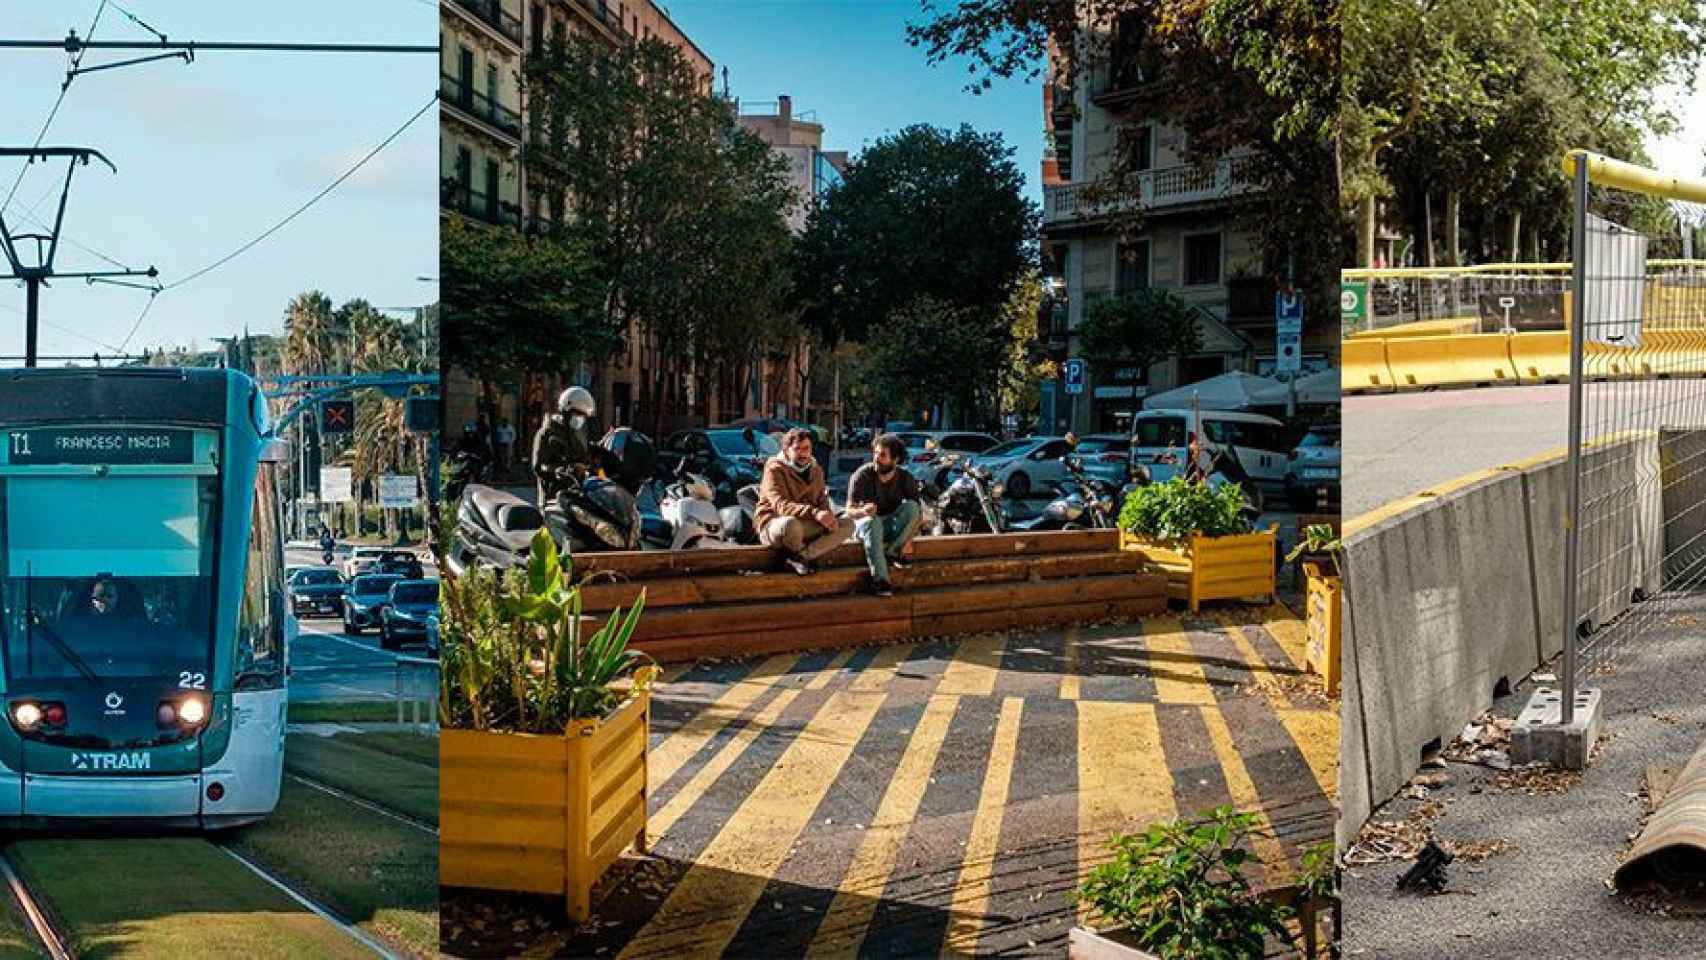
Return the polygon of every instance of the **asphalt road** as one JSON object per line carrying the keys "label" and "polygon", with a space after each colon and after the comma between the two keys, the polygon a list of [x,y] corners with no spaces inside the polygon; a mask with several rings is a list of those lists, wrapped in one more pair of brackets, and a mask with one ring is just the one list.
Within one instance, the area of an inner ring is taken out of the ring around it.
{"label": "asphalt road", "polygon": [[[399,656],[424,656],[424,647],[417,645],[394,651],[380,650],[378,632],[370,630],[356,636],[343,635],[341,620],[336,618],[299,619],[299,635],[291,653],[290,697],[294,701],[390,701],[395,695],[395,662]],[[319,565],[320,558],[318,551],[286,549],[287,565]],[[436,570],[429,565],[425,575],[436,578]]]}
{"label": "asphalt road", "polygon": [[1343,401],[1343,517],[1351,518],[1454,477],[1515,462],[1565,445],[1568,419],[1568,385],[1544,385],[1345,397]]}

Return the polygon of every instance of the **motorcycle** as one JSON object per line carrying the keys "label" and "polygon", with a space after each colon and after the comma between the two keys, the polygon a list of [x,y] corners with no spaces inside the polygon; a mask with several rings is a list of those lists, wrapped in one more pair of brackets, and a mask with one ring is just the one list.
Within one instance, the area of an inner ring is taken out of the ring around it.
{"label": "motorcycle", "polygon": [[459,500],[466,488],[472,485],[484,485],[490,483],[492,466],[490,459],[475,449],[457,449],[452,455],[445,479],[445,495],[448,499]]}
{"label": "motorcycle", "polygon": [[946,485],[934,499],[936,519],[927,526],[935,535],[1005,532],[1007,524],[1001,505],[1003,485],[996,481],[988,469],[969,463],[958,466],[961,474]]}
{"label": "motorcycle", "polygon": [[506,491],[483,485],[471,485],[464,489],[458,502],[456,529],[446,563],[451,572],[459,576],[476,567],[490,569],[525,569],[528,562],[533,536],[545,525],[543,516],[537,507]]}
{"label": "motorcycle", "polygon": [[1119,504],[1115,487],[1106,481],[1085,474],[1080,456],[1068,455],[1062,458],[1071,479],[1056,484],[1057,497],[1035,518],[1007,524],[1009,530],[1029,532],[1048,530],[1112,529],[1117,521]]}
{"label": "motorcycle", "polygon": [[660,509],[664,525],[660,532],[666,533],[668,538],[660,542],[648,534],[647,545],[676,550],[703,548],[716,548],[733,545],[722,513],[736,509],[731,507],[719,512],[713,503],[714,492],[708,480],[702,476],[687,471],[684,462],[677,467],[675,481],[663,489],[660,499]]}

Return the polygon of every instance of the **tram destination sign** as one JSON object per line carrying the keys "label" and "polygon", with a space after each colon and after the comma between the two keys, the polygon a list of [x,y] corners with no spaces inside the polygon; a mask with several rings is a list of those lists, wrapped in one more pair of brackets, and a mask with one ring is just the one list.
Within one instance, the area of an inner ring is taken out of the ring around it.
{"label": "tram destination sign", "polygon": [[135,427],[40,427],[5,431],[5,461],[13,465],[50,464],[187,464],[193,461],[193,438],[190,430]]}

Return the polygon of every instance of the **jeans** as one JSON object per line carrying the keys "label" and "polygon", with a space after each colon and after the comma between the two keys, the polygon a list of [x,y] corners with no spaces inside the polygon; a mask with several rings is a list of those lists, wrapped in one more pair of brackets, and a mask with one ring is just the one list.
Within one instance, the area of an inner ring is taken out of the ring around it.
{"label": "jeans", "polygon": [[868,565],[874,582],[888,581],[888,562],[891,557],[897,557],[917,534],[922,521],[921,506],[915,501],[906,501],[891,515],[860,518],[855,523],[855,537],[863,544]]}

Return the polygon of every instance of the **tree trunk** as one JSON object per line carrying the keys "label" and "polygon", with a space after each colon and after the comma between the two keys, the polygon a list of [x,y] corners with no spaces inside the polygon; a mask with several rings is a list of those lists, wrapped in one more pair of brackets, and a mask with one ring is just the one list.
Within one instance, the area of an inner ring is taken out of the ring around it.
{"label": "tree trunk", "polygon": [[1454,267],[1463,266],[1460,238],[1460,195],[1456,189],[1448,189],[1446,201],[1446,222],[1448,265]]}
{"label": "tree trunk", "polygon": [[1520,209],[1512,210],[1510,226],[1510,237],[1509,248],[1512,262],[1519,262],[1521,258],[1520,245],[1522,214]]}
{"label": "tree trunk", "polygon": [[1423,191],[1424,219],[1424,238],[1425,256],[1424,263],[1429,268],[1434,268],[1436,264],[1433,230],[1433,218],[1431,210],[1431,188]]}
{"label": "tree trunk", "polygon": [[1371,196],[1361,202],[1359,214],[1358,266],[1365,268],[1372,267],[1374,259],[1376,224],[1376,200]]}

